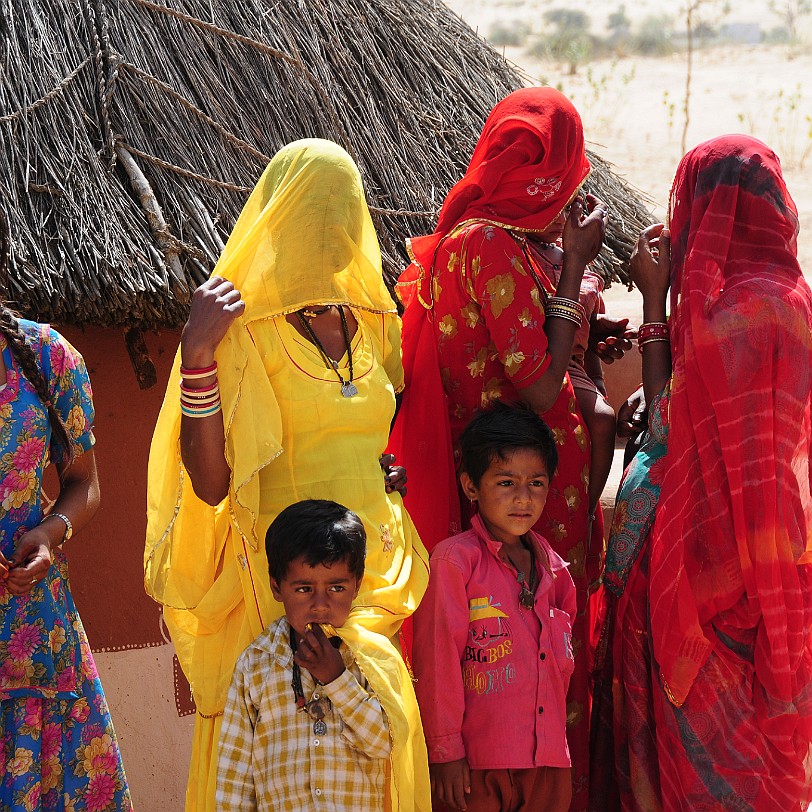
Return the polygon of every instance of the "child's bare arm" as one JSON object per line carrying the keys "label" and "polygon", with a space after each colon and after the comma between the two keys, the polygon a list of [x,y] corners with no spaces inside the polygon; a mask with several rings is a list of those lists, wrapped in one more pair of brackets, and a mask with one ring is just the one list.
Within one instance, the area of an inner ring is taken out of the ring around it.
{"label": "child's bare arm", "polygon": [[588,376],[595,384],[599,392],[605,397],[607,395],[603,371],[603,367],[599,356],[593,349],[587,349],[584,356],[584,368]]}
{"label": "child's bare arm", "polygon": [[471,792],[470,779],[470,769],[466,758],[443,763],[429,764],[430,773],[432,797],[437,801],[456,809],[463,810],[467,809],[466,796]]}

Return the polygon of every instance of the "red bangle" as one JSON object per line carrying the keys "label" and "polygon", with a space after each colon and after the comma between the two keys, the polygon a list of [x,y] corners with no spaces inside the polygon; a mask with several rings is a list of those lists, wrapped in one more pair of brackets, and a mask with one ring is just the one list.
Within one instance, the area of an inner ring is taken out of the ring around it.
{"label": "red bangle", "polygon": [[187,386],[182,379],[180,386],[182,396],[195,397],[203,397],[215,393],[219,391],[219,382],[215,380],[216,381],[212,384],[198,388]]}
{"label": "red bangle", "polygon": [[186,368],[183,366],[180,367],[180,374],[182,378],[190,379],[203,378],[216,373],[217,369],[217,363],[215,360],[210,366],[203,368]]}
{"label": "red bangle", "polygon": [[638,328],[638,342],[644,342],[649,339],[658,338],[669,338],[670,334],[668,323],[663,322],[651,322],[641,324]]}

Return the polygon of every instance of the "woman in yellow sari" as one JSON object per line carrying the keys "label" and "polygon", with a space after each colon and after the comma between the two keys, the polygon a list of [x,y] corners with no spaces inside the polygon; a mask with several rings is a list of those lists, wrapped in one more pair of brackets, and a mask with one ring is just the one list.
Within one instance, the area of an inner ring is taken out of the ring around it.
{"label": "woman in yellow sari", "polygon": [[[428,581],[428,557],[397,493],[389,493],[378,461],[385,448],[397,393],[403,386],[399,318],[382,278],[380,252],[357,167],[345,151],[331,142],[311,138],[288,145],[274,157],[245,205],[211,278],[196,291],[154,436],[149,463],[148,522],[145,567],[147,592],[162,605],[180,663],[192,686],[197,715],[186,803],[187,812],[214,810],[214,781],[221,716],[237,656],[283,609],[271,596],[263,539],[270,522],[289,504],[307,498],[331,499],[349,507],[362,518],[367,534],[366,572],[350,619],[358,627],[391,639],[418,604]],[[422,808],[419,799],[429,794],[420,767],[410,779],[412,754],[400,752],[400,766],[392,764],[400,796],[391,808]],[[418,727],[413,749],[424,747],[411,683],[406,678],[399,700]]]}

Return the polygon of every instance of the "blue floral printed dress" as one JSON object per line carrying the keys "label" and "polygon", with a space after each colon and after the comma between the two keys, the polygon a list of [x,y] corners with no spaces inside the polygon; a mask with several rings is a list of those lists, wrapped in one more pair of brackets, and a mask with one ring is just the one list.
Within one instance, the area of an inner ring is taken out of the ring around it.
{"label": "blue floral printed dress", "polygon": [[[54,549],[48,575],[25,596],[15,597],[0,583],[0,811],[7,812],[64,810],[68,812],[118,812],[132,807],[115,734],[87,639],[70,592],[66,559],[61,549]],[[0,344],[7,371],[6,384],[0,391],[0,549],[7,559],[12,556],[17,539],[40,522],[43,516],[41,477],[49,461],[59,462],[59,449],[50,446],[51,430],[47,413],[31,384],[24,378],[1,333]],[[50,327],[23,320],[19,324],[49,384],[52,402],[65,423],[78,455],[90,449],[94,442],[91,427],[94,415],[90,383],[83,360],[73,347]]]}

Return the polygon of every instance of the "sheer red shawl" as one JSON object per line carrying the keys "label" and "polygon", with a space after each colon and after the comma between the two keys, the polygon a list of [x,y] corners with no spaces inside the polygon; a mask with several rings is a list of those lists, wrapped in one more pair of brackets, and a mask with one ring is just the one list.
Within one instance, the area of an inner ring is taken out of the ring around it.
{"label": "sheer red shawl", "polygon": [[427,549],[460,529],[460,513],[446,401],[440,375],[432,308],[431,277],[437,249],[444,238],[463,222],[482,219],[518,231],[544,231],[578,192],[591,168],[585,153],[582,122],[576,109],[564,95],[551,87],[518,89],[496,105],[489,115],[464,177],[450,190],[441,209],[435,233],[408,241],[413,260],[399,279],[398,290],[405,307],[402,342],[405,377],[404,397],[388,446],[407,469],[410,478],[406,504]]}
{"label": "sheer red shawl", "polygon": [[650,598],[654,650],[666,691],[674,704],[682,704],[711,649],[729,658],[737,651],[754,651],[754,699],[758,718],[779,737],[802,735],[808,743],[812,724],[812,576],[812,495],[810,491],[810,403],[812,399],[812,295],[796,260],[797,211],[782,178],[778,157],[760,141],[744,136],[725,136],[700,145],[681,160],[671,193],[672,270],[671,325],[673,364],[669,448],[657,516],[652,534]]}

